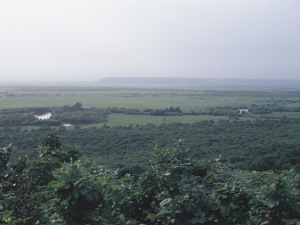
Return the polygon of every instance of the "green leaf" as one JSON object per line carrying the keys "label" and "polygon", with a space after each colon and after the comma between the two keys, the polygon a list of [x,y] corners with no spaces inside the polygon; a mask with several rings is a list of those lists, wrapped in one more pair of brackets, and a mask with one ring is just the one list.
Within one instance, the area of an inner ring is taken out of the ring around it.
{"label": "green leaf", "polygon": [[87,195],[88,193],[89,192],[85,189],[81,187],[82,188],[78,188],[78,191],[83,195]]}
{"label": "green leaf", "polygon": [[267,206],[271,208],[276,207],[274,206],[278,206],[279,202],[278,200],[268,199],[266,203]]}
{"label": "green leaf", "polygon": [[121,215],[118,216],[120,217],[118,217],[120,221],[124,223],[125,221],[125,217],[122,213]]}
{"label": "green leaf", "polygon": [[73,194],[73,195],[75,198],[76,199],[80,198],[79,197],[79,193],[78,189],[74,189]]}
{"label": "green leaf", "polygon": [[205,223],[209,220],[206,218],[194,218],[190,220],[191,225],[192,224],[196,224],[198,223],[203,224],[201,223]]}
{"label": "green leaf", "polygon": [[64,174],[65,175],[62,175],[60,179],[64,181],[65,182],[70,182],[74,180],[74,177]]}
{"label": "green leaf", "polygon": [[147,216],[147,220],[148,218],[151,222],[155,220],[156,219],[156,215],[154,214],[148,214]]}
{"label": "green leaf", "polygon": [[238,209],[239,207],[239,206],[233,203],[231,203],[229,204],[231,209]]}
{"label": "green leaf", "polygon": [[229,216],[231,211],[230,207],[225,206],[221,206],[220,209],[222,216],[225,217]]}
{"label": "green leaf", "polygon": [[164,199],[160,204],[160,207],[163,207],[172,201],[172,199],[170,198],[166,198],[168,199]]}

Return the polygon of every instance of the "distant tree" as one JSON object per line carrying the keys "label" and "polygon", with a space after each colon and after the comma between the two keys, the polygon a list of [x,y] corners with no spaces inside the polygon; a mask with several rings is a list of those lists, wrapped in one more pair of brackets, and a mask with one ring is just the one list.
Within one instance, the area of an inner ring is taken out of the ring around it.
{"label": "distant tree", "polygon": [[78,110],[82,110],[83,108],[81,107],[83,107],[82,103],[77,102],[74,106],[72,106],[73,109]]}
{"label": "distant tree", "polygon": [[167,113],[166,112],[165,110],[161,110],[157,109],[158,110],[154,110],[151,114],[153,116],[163,116]]}

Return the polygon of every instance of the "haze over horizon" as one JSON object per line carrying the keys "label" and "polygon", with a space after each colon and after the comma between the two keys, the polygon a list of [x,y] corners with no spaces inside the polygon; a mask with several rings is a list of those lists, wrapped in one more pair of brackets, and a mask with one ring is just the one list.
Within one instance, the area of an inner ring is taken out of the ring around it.
{"label": "haze over horizon", "polygon": [[92,82],[107,77],[179,77],[202,78],[300,79],[300,1],[294,0],[253,0],[249,1],[233,0],[185,0],[154,0],[150,1],[130,0],[125,1],[119,0],[90,1],[72,0],[46,0],[42,1],[32,0],[1,0],[0,5],[0,82],[20,82],[24,81],[53,82],[59,81]]}

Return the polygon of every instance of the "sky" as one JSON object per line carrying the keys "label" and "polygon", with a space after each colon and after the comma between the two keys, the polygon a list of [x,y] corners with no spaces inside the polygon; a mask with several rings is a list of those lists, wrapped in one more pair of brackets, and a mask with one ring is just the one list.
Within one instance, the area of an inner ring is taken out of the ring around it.
{"label": "sky", "polygon": [[105,77],[170,77],[229,78],[300,79],[300,0],[294,0],[108,0],[0,0],[0,81],[96,81]]}

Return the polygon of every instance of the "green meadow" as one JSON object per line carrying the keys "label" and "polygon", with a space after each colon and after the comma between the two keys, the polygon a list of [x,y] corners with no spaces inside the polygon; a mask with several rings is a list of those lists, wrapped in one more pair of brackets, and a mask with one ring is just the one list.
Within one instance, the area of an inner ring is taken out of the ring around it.
{"label": "green meadow", "polygon": [[107,125],[112,126],[116,126],[121,125],[125,126],[132,125],[143,125],[152,124],[157,125],[165,123],[192,123],[201,121],[206,120],[214,120],[227,119],[227,117],[225,116],[213,116],[209,115],[191,116],[161,116],[139,115],[131,115],[115,114],[111,114],[108,116],[108,120]]}
{"label": "green meadow", "polygon": [[[25,92],[20,92],[16,90],[12,92],[11,96],[2,95],[0,99],[1,109],[8,108],[37,107],[52,107],[68,105],[72,105],[78,102],[82,103],[84,107],[88,108],[93,107],[101,108],[114,107],[120,107],[138,109],[152,108],[159,109],[171,106],[180,106],[185,111],[196,110],[194,111],[204,110],[209,107],[224,106],[234,106],[238,107],[245,104],[245,98],[234,97],[230,96],[210,96],[197,91],[173,90],[164,90],[152,91],[142,90],[120,91],[83,91],[49,92],[39,91],[27,93]],[[251,99],[246,99],[247,103],[251,103]]]}
{"label": "green meadow", "polygon": [[150,108],[162,108],[174,105],[179,106],[184,110],[188,111],[193,110],[203,110],[209,107],[219,107],[234,106],[239,107],[251,104],[271,104],[278,103],[292,106],[300,106],[299,97],[299,89],[289,88],[236,88],[227,88],[181,87],[173,88],[169,87],[151,88],[152,87],[139,88],[129,87],[131,88],[115,87],[111,88],[105,87],[42,87],[24,87],[20,86],[18,87],[0,87],[0,109],[9,108],[34,107],[51,107],[56,106],[71,105],[77,102],[81,102],[86,108],[93,107],[105,108],[108,107],[122,107],[139,109]]}
{"label": "green meadow", "polygon": [[[212,120],[216,121],[221,120],[228,120],[228,116],[223,116],[201,115],[194,115],[172,116],[161,116],[139,115],[135,115],[115,114],[111,114],[108,116],[108,120],[106,123],[98,124],[96,126],[101,126],[105,125],[110,126],[127,126],[134,125],[132,126],[141,125],[153,124],[155,125],[173,123],[191,123],[203,121],[208,120]],[[253,120],[253,118],[249,117],[242,117],[238,119],[241,120]],[[86,125],[82,127],[91,127],[95,126],[95,125]]]}
{"label": "green meadow", "polygon": [[[30,86],[0,87],[0,109],[6,109],[38,107],[59,107],[67,105],[73,105],[77,102],[81,102],[84,108],[114,108],[112,107],[131,109],[136,109],[142,111],[146,109],[164,109],[171,106],[180,107],[183,113],[197,113],[206,114],[211,110],[225,110],[230,109],[232,113],[239,113],[238,108],[248,108],[254,105],[267,108],[274,107],[295,108],[300,107],[300,102],[299,97],[300,89],[296,88],[282,88],[226,87],[157,87],[110,87],[90,85],[92,86],[77,85],[79,86]],[[208,115],[155,116],[145,115],[129,115],[117,113],[109,115],[105,124],[110,126],[127,125],[135,125],[171,123],[191,123],[203,120],[213,120],[228,119],[228,116]],[[299,112],[276,112],[278,111],[258,116],[262,118],[267,117],[286,117],[300,118]],[[239,118],[244,120],[257,118],[258,115],[249,114]],[[101,124],[87,125],[87,127],[94,126],[104,126],[102,122]]]}

